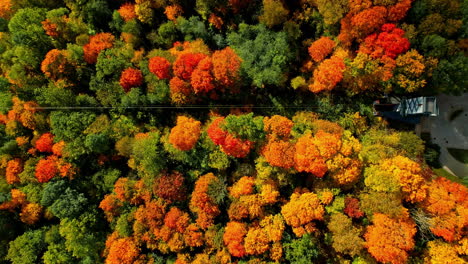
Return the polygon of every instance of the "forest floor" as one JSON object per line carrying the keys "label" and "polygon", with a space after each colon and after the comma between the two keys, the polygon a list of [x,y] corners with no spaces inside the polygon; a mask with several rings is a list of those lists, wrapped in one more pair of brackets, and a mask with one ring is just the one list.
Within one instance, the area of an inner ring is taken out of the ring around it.
{"label": "forest floor", "polygon": [[[448,148],[463,149],[468,150],[468,92],[460,96],[455,96],[441,95],[437,96],[437,101],[439,108],[439,115],[435,117],[423,117],[421,120],[421,130],[424,132],[429,132],[431,135],[432,143],[436,144],[440,146],[440,163],[442,164],[443,168],[461,178],[468,178],[468,165],[459,161],[448,152]],[[453,118],[452,114],[456,111],[460,111],[462,109],[462,113]]]}

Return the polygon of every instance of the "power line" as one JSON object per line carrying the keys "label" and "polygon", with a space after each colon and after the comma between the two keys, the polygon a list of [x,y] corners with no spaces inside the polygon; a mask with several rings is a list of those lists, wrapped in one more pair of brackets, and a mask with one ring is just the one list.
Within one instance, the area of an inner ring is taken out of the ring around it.
{"label": "power line", "polygon": [[[69,106],[47,107],[31,107],[28,109],[35,110],[77,110],[110,109],[108,110],[115,109],[202,109],[223,108],[225,109],[236,108],[265,109],[269,109],[284,108],[292,109],[307,108],[315,109],[318,107],[306,106],[259,106],[237,105],[189,105],[187,106],[133,106],[125,107],[103,106]],[[0,109],[4,110],[8,110],[11,108],[0,108]]]}

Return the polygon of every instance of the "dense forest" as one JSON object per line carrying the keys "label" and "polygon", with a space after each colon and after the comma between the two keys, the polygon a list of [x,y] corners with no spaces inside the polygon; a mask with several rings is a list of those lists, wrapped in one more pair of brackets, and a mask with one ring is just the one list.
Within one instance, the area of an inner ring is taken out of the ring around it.
{"label": "dense forest", "polygon": [[0,263],[91,264],[151,264],[178,263],[221,264],[290,263],[397,264],[408,263],[459,264],[468,263],[468,187],[433,173],[438,162],[437,147],[414,135],[412,126],[389,122],[373,114],[372,101],[386,95],[410,97],[468,92],[468,0],[134,0],[0,0]]}

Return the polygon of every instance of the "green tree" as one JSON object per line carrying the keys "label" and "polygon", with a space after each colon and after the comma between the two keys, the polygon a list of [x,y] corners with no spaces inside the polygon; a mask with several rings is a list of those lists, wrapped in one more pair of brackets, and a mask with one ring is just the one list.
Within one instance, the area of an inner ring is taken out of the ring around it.
{"label": "green tree", "polygon": [[254,26],[241,23],[237,32],[232,32],[228,34],[227,40],[230,46],[234,48],[237,53],[243,59],[241,69],[242,75],[250,79],[252,85],[261,88],[267,85],[274,85],[278,86],[282,85],[286,82],[288,74],[288,67],[295,56],[295,51],[290,48],[286,32],[276,32],[268,30],[264,25],[260,24]]}
{"label": "green tree", "polygon": [[282,244],[285,252],[285,259],[291,263],[303,264],[316,263],[319,259],[320,253],[320,249],[317,244],[319,243],[312,237],[308,233],[300,238],[296,239],[292,239],[290,242]]}
{"label": "green tree", "polygon": [[10,242],[9,247],[8,254],[5,258],[9,260],[14,264],[32,264],[37,263],[40,257],[45,249],[47,245],[44,240],[44,230],[34,230],[32,231],[28,231],[23,234],[19,236],[14,240]]}

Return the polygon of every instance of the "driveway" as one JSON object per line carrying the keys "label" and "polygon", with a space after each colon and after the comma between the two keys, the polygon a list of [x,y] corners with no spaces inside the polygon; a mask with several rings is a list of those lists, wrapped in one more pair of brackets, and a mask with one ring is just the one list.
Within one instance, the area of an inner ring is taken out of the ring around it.
{"label": "driveway", "polygon": [[[422,131],[431,133],[432,142],[440,146],[441,150],[440,159],[439,159],[443,167],[457,176],[461,178],[468,177],[468,165],[462,163],[457,160],[448,152],[447,148],[468,149],[468,93],[466,93],[461,96],[455,96],[441,95],[437,96],[437,101],[439,108],[439,116],[435,117],[423,117],[421,121]],[[451,114],[455,111],[463,108],[464,112],[452,121],[449,120]]]}

